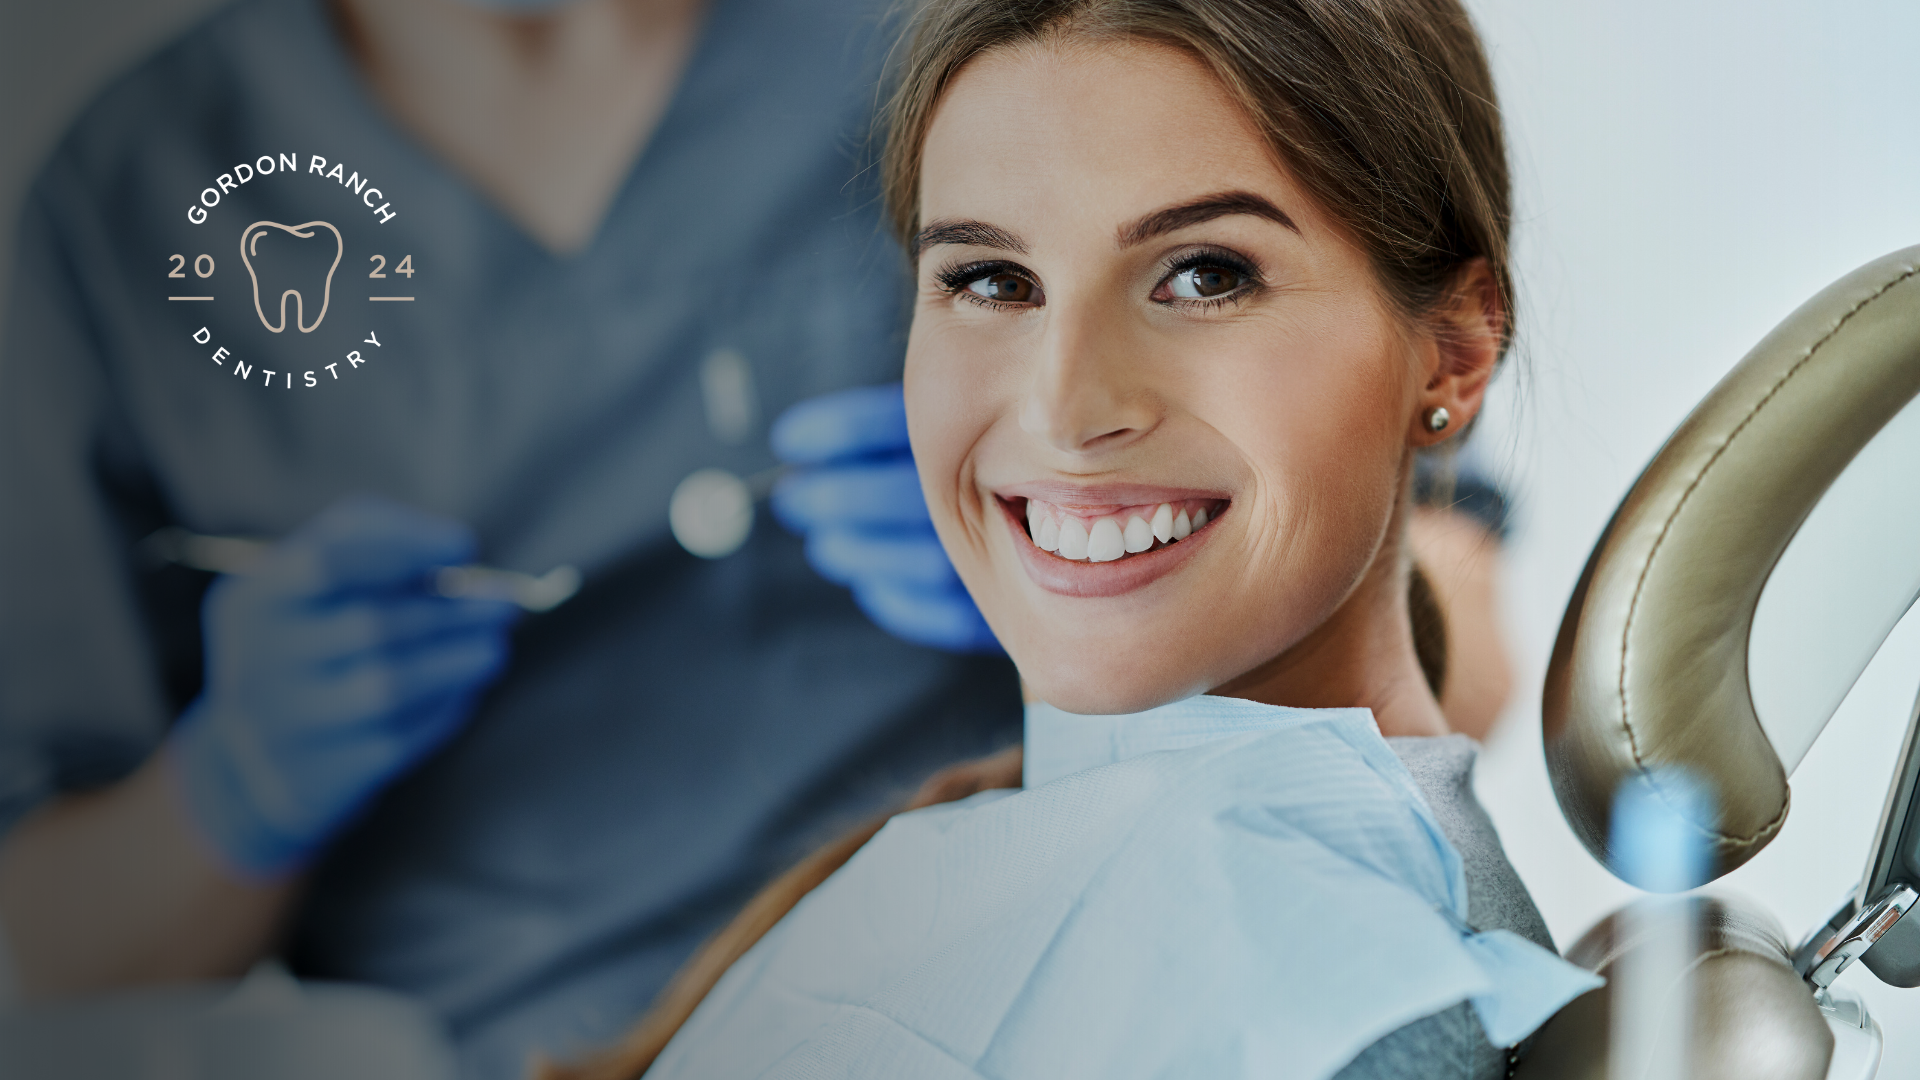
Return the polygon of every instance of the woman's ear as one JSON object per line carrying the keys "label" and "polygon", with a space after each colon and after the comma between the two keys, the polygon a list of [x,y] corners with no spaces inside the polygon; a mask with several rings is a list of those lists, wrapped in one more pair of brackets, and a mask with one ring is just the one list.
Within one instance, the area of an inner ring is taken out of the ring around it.
{"label": "woman's ear", "polygon": [[1432,335],[1427,353],[1428,380],[1420,393],[1410,435],[1411,444],[1421,449],[1442,442],[1465,428],[1478,413],[1500,357],[1509,318],[1497,280],[1485,258],[1475,258],[1461,268],[1449,297],[1428,317]]}

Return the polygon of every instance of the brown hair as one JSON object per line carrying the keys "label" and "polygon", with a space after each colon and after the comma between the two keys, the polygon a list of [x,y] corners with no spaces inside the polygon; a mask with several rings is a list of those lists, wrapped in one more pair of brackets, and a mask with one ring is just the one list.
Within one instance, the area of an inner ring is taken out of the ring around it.
{"label": "brown hair", "polygon": [[1449,296],[1466,264],[1483,258],[1495,280],[1505,320],[1514,309],[1509,265],[1510,183],[1500,117],[1489,66],[1470,19],[1457,0],[932,0],[921,8],[886,116],[888,138],[882,164],[883,187],[894,227],[904,241],[918,229],[920,166],[925,136],[946,86],[971,59],[994,49],[1053,40],[1137,39],[1185,48],[1208,64],[1316,200],[1351,232],[1368,255],[1386,294],[1408,318],[1420,320]]}
{"label": "brown hair", "polygon": [[[885,113],[890,133],[882,163],[884,189],[895,229],[905,241],[917,230],[920,160],[925,134],[946,85],[969,60],[992,49],[1067,37],[1152,40],[1187,49],[1209,64],[1313,196],[1360,241],[1388,297],[1411,319],[1422,320],[1451,295],[1463,267],[1482,258],[1494,276],[1504,314],[1513,310],[1508,260],[1509,177],[1490,71],[1468,16],[1455,0],[931,0],[920,8],[898,83]],[[868,823],[810,857],[770,884],[692,958],[621,1043],[572,1064],[539,1063],[535,1071],[548,1080],[628,1080],[642,1075],[724,972],[807,893],[838,869],[883,823]],[[1019,755],[1015,752],[952,769],[928,783],[909,806],[924,805],[1019,781]],[[1445,673],[1445,630],[1430,586],[1416,568],[1410,579],[1410,598],[1421,665],[1437,697]]]}

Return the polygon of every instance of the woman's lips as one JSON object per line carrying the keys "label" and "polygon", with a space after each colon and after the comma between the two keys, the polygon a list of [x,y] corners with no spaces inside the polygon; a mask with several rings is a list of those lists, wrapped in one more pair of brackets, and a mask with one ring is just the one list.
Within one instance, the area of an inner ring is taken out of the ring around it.
{"label": "woman's lips", "polygon": [[1084,597],[1115,596],[1138,589],[1179,567],[1213,532],[1205,527],[1224,513],[1231,501],[1215,496],[1183,497],[1191,493],[1130,487],[1096,491],[1083,489],[1024,494],[1019,491],[997,495],[1025,569],[1036,584],[1054,593]]}

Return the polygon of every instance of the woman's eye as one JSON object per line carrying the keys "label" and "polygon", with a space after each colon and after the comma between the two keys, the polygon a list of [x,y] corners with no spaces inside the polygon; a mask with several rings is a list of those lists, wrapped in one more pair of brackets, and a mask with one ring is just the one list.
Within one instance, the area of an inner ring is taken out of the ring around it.
{"label": "woman's eye", "polygon": [[1217,297],[1233,292],[1247,283],[1247,275],[1230,267],[1215,265],[1201,265],[1179,271],[1168,281],[1172,295],[1179,298],[1203,299]]}
{"label": "woman's eye", "polygon": [[992,301],[1006,303],[1027,303],[1032,299],[1034,291],[1032,283],[1026,279],[1013,274],[1001,272],[984,275],[968,283],[966,287],[969,292]]}

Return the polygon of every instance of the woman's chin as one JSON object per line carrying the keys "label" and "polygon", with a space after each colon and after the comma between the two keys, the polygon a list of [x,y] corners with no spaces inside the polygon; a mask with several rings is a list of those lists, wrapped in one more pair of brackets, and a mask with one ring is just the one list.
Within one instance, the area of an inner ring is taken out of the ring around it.
{"label": "woman's chin", "polygon": [[1026,691],[1032,698],[1067,712],[1084,715],[1119,715],[1141,712],[1206,691],[1208,683],[1193,684],[1192,667],[1173,663],[1141,663],[1127,656],[1092,661],[1085,658],[1053,658],[1037,663],[1022,662],[1017,652],[1015,656]]}

